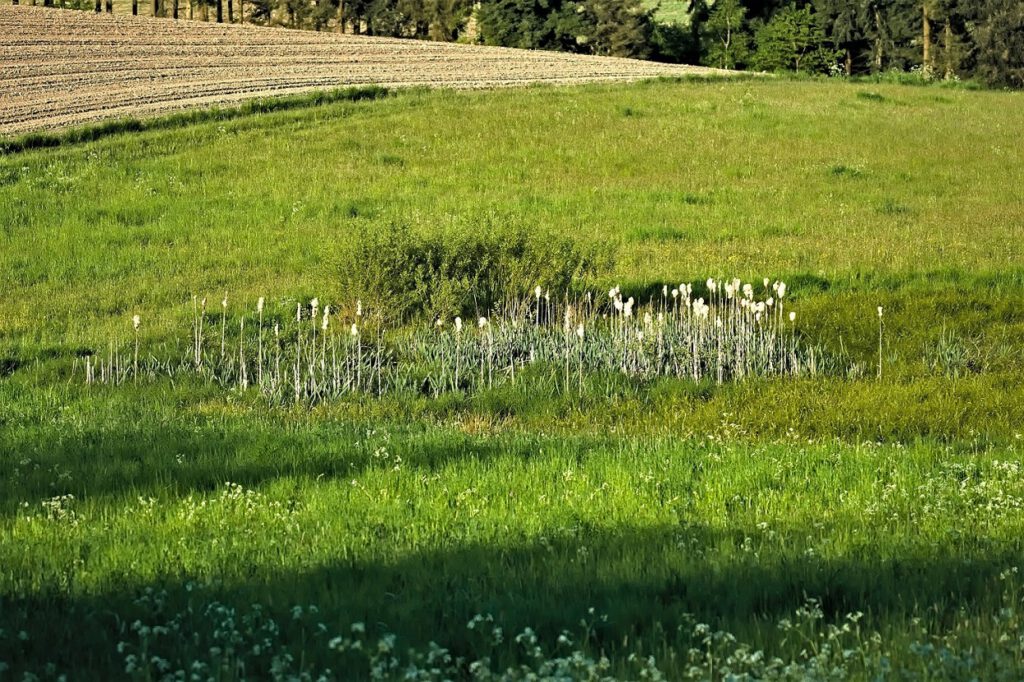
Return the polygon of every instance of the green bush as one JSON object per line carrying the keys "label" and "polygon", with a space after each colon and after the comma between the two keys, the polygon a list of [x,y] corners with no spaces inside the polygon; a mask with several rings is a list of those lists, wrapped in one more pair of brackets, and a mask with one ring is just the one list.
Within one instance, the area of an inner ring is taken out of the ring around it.
{"label": "green bush", "polygon": [[426,233],[403,225],[394,225],[384,230],[367,230],[345,248],[335,264],[346,294],[372,305],[389,320],[406,320],[419,315],[450,317],[456,315],[485,315],[499,306],[524,298],[538,286],[561,295],[580,288],[611,267],[614,260],[614,247],[605,243],[582,244],[574,240],[533,228],[497,226],[485,223]]}

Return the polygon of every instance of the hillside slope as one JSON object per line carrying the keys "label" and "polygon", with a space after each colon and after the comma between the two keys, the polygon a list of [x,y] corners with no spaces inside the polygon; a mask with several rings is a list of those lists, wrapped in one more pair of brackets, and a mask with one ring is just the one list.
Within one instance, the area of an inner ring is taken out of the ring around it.
{"label": "hillside slope", "polygon": [[149,115],[191,107],[234,102],[255,97],[365,84],[467,88],[597,81],[619,81],[710,72],[701,68],[622,59],[278,29],[109,15],[18,6],[0,6],[0,135],[69,126],[115,117]]}

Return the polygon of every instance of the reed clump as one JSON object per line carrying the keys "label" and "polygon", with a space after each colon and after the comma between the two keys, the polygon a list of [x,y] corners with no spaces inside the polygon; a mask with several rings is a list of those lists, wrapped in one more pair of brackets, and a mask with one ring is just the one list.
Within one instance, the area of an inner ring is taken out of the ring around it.
{"label": "reed clump", "polygon": [[548,377],[544,383],[558,394],[584,394],[587,375],[615,373],[640,381],[665,377],[718,384],[758,377],[799,377],[840,370],[841,359],[823,354],[800,337],[794,311],[789,309],[785,282],[765,280],[759,288],[737,279],[721,282],[710,279],[704,284],[708,296],[695,296],[692,284],[680,284],[641,304],[615,286],[605,294],[556,295],[537,285],[530,296],[509,300],[469,325],[459,316],[434,318],[430,324],[391,326],[389,316],[358,301],[346,306],[322,304],[319,298],[295,304],[294,315],[269,312],[264,296],[250,309],[229,311],[226,295],[218,312],[207,311],[206,298],[193,298],[190,342],[185,353],[139,355],[138,325],[129,345],[109,343],[106,354],[84,358],[86,383],[116,385],[145,378],[193,376],[241,392],[253,387],[274,403],[319,402],[354,394],[376,396],[408,390],[435,396],[450,392],[473,392],[523,380],[524,375]]}

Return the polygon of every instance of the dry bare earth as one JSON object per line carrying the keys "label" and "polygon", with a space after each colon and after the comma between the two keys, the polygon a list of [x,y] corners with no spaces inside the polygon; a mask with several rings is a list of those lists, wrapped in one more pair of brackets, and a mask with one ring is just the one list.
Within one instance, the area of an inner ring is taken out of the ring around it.
{"label": "dry bare earth", "polygon": [[704,73],[712,70],[634,60],[278,29],[111,15],[20,6],[0,6],[0,135],[77,125],[114,117],[145,116],[192,107],[236,102],[257,97],[365,84],[399,87],[421,85],[460,88],[496,87],[537,83],[569,83],[634,80],[658,76]]}

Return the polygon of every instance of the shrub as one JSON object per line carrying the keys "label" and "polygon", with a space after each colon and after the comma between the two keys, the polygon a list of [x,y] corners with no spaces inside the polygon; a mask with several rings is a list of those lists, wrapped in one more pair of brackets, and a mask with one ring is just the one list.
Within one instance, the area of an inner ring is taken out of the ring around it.
{"label": "shrub", "polygon": [[469,315],[491,311],[501,303],[521,298],[537,286],[562,293],[578,289],[609,268],[614,262],[614,248],[604,243],[583,244],[572,239],[525,227],[502,227],[487,224],[426,232],[396,224],[387,229],[367,230],[342,251],[336,265],[346,294],[372,304],[389,319],[406,319],[418,315],[440,316]]}

